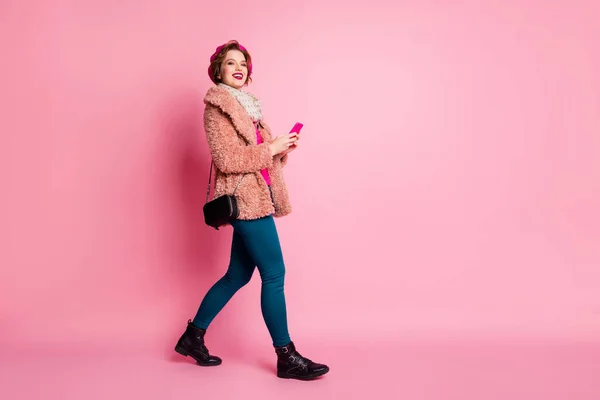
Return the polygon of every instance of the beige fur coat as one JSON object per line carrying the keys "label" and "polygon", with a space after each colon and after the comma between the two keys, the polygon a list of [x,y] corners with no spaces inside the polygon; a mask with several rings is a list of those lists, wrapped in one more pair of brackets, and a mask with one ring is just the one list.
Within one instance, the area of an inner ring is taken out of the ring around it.
{"label": "beige fur coat", "polygon": [[[258,126],[263,142],[258,146],[255,126],[245,110],[234,97],[221,87],[215,86],[209,89],[205,97],[204,126],[210,151],[216,168],[213,199],[224,194],[232,194],[240,179],[245,174],[236,192],[240,214],[238,219],[245,220],[257,219],[272,214],[277,218],[291,213],[291,206],[282,171],[288,156],[271,156],[269,145],[273,140],[270,128],[263,122]],[[270,177],[273,202],[267,184],[259,171],[267,167]]]}

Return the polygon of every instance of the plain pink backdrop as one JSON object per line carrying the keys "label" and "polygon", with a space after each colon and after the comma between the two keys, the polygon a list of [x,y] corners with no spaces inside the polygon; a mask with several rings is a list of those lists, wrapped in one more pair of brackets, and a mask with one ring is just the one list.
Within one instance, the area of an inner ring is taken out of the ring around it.
{"label": "plain pink backdrop", "polygon": [[[287,265],[286,289],[292,338],[369,340],[407,336],[494,335],[588,338],[600,335],[600,71],[598,7],[594,1],[422,1],[286,2],[261,0],[214,3],[158,0],[141,2],[56,0],[20,2],[4,0],[0,6],[2,169],[0,279],[0,332],[3,345],[140,344],[169,350],[211,284],[225,272],[232,230],[215,231],[203,225],[202,212],[209,160],[202,124],[203,97],[210,84],[205,71],[215,46],[237,38],[253,53],[255,72],[250,90],[263,99],[265,117],[278,135],[287,132],[297,120],[304,123],[303,140],[284,171],[295,211],[277,222]],[[260,279],[257,273],[250,284],[239,293],[213,323],[212,340],[242,349],[249,343],[271,344],[259,310]]]}

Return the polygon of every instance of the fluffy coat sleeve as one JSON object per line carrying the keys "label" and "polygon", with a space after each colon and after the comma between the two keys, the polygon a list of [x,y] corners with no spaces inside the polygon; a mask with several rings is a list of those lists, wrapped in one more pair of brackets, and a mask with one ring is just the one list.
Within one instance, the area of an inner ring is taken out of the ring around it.
{"label": "fluffy coat sleeve", "polygon": [[244,144],[240,142],[238,135],[230,119],[216,107],[209,105],[205,108],[204,117],[204,123],[207,139],[213,160],[217,168],[226,174],[233,173],[248,173],[259,171],[264,168],[270,168],[274,162],[272,157],[269,143],[255,144]]}
{"label": "fluffy coat sleeve", "polygon": [[286,165],[288,160],[288,154],[286,154],[282,156],[281,155],[280,160],[282,167]]}

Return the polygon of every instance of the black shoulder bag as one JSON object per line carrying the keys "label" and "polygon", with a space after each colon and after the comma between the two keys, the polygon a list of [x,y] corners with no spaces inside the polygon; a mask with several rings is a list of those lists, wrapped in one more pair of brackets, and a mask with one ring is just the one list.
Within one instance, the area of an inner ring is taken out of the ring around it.
{"label": "black shoulder bag", "polygon": [[222,226],[229,224],[232,221],[238,218],[239,214],[237,199],[235,193],[245,175],[242,176],[231,195],[226,194],[218,197],[209,202],[210,191],[212,178],[213,161],[211,164],[206,195],[206,202],[203,208],[205,223],[217,230]]}

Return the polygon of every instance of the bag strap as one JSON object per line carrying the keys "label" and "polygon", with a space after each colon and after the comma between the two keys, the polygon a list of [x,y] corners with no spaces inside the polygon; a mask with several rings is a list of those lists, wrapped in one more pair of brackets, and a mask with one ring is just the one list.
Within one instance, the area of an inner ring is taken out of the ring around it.
{"label": "bag strap", "polygon": [[[214,163],[211,159],[211,162],[209,176],[207,188],[206,197],[206,203],[208,203],[209,199],[211,184],[213,172],[213,165]],[[235,188],[232,194],[233,195],[234,195],[241,183],[246,174],[243,174]]]}

